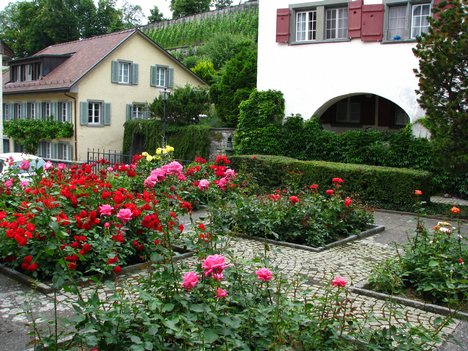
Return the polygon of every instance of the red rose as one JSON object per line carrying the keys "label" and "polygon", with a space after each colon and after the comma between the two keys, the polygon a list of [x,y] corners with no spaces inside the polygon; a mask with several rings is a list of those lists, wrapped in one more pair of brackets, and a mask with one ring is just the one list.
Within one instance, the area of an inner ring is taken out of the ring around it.
{"label": "red rose", "polygon": [[116,265],[118,266],[115,266],[113,270],[115,274],[117,274],[121,273],[122,269],[120,265]]}
{"label": "red rose", "polygon": [[328,189],[327,191],[326,189],[326,194],[331,196],[332,194],[333,196],[334,192],[332,189]]}
{"label": "red rose", "polygon": [[344,202],[344,205],[347,207],[351,205],[352,204],[352,200],[348,197],[347,197]]}
{"label": "red rose", "polygon": [[291,204],[295,204],[299,202],[299,198],[296,196],[290,196],[289,200]]}

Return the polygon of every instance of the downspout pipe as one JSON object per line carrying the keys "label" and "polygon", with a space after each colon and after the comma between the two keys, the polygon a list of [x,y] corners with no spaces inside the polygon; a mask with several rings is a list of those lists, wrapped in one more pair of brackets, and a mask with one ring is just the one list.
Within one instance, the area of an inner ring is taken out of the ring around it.
{"label": "downspout pipe", "polygon": [[78,156],[77,158],[78,153],[77,151],[78,147],[77,134],[77,102],[75,97],[71,95],[70,95],[66,92],[63,94],[68,97],[73,99],[73,114],[74,126],[73,130],[74,136],[74,161],[77,162],[78,160]]}

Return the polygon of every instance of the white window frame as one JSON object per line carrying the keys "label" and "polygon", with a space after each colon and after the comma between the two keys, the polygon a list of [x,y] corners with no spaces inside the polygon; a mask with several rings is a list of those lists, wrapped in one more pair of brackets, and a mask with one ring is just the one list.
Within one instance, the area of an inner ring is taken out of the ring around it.
{"label": "white window frame", "polygon": [[155,82],[157,87],[166,87],[167,81],[168,68],[163,66],[156,66],[156,72]]}
{"label": "white window frame", "polygon": [[103,109],[102,102],[94,101],[89,101],[88,104],[88,125],[101,125],[103,121],[103,115],[102,117]]}
{"label": "white window frame", "polygon": [[61,105],[61,108],[59,112],[59,121],[63,122],[67,122],[68,110],[68,104],[67,102],[63,102],[59,105]]}
{"label": "white window frame", "polygon": [[36,119],[37,117],[37,111],[38,113],[36,106],[36,105],[33,101],[30,106],[31,106],[30,114],[30,118],[32,119]]}
{"label": "white window frame", "polygon": [[43,158],[50,159],[52,158],[52,146],[51,142],[45,141],[41,141],[40,143],[39,141],[39,146],[38,155]]}
{"label": "white window frame", "polygon": [[4,120],[6,121],[10,121],[12,119],[11,116],[11,111],[10,107],[11,105],[7,103],[4,103],[3,106],[4,111],[3,116]]}
{"label": "white window frame", "polygon": [[[71,159],[70,151],[70,147],[68,144],[64,143],[57,143],[57,159],[59,160],[70,161]],[[60,156],[59,158],[60,154],[62,154],[61,157]]]}
{"label": "white window frame", "polygon": [[118,65],[118,83],[121,84],[130,84],[131,71],[132,65],[130,62],[120,62],[119,60]]}
{"label": "white window frame", "polygon": [[[335,8],[326,8],[325,13],[325,36],[324,36],[326,40],[335,39],[346,39],[348,36],[348,7],[337,7]],[[330,23],[334,23],[331,27]],[[345,22],[345,26],[341,25]]]}
{"label": "white window frame", "polygon": [[[392,6],[388,7],[388,21],[386,37],[387,40],[399,40],[407,38],[408,34],[407,33],[408,29],[407,20],[407,4],[403,5]],[[397,11],[403,12],[403,16],[397,13]]]}
{"label": "white window frame", "polygon": [[144,104],[140,104],[134,103],[133,105],[132,103],[131,115],[131,119],[141,119],[145,118],[145,113],[147,109],[146,105]]}
{"label": "white window frame", "polygon": [[317,12],[314,8],[314,10],[302,11],[296,12],[296,41],[298,42],[307,41],[311,41],[316,40],[317,34]]}
{"label": "white window frame", "polygon": [[49,118],[51,114],[51,103],[49,102],[44,102],[42,103],[43,109],[43,118],[44,120]]}
{"label": "white window frame", "polygon": [[[411,6],[411,14],[410,37],[411,39],[415,39],[422,34],[427,32],[429,28],[429,23],[428,19],[431,15],[431,3],[424,3],[422,4],[415,4]],[[415,16],[415,11],[420,8],[421,13]],[[423,14],[424,8],[427,8],[427,14]]]}

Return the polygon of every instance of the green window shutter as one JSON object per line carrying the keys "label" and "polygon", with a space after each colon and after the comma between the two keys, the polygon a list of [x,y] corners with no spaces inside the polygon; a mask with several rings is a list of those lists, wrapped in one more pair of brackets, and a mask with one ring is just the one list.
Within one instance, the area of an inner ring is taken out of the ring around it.
{"label": "green window shutter", "polygon": [[58,120],[59,103],[57,102],[54,102],[50,103],[50,114],[52,118],[51,119],[55,121],[59,121]]}
{"label": "green window shutter", "polygon": [[174,86],[174,69],[172,68],[168,68],[167,71],[167,82],[166,84],[168,88],[173,88]]}
{"label": "green window shutter", "polygon": [[22,119],[27,119],[28,113],[27,107],[28,109],[27,103],[22,103],[20,109],[20,114]]}
{"label": "green window shutter", "polygon": [[138,73],[139,69],[138,64],[134,64],[136,63],[132,64],[132,79],[131,83],[134,85],[137,85],[138,83]]}
{"label": "green window shutter", "polygon": [[51,158],[53,159],[57,159],[58,157],[58,152],[59,144],[55,143],[52,143],[51,146]]}
{"label": "green window shutter", "polygon": [[80,102],[80,125],[88,125],[88,103],[86,102]]}
{"label": "green window shutter", "polygon": [[156,66],[151,66],[150,69],[150,86],[156,87]]}
{"label": "green window shutter", "polygon": [[42,117],[42,103],[35,103],[36,114],[36,118],[34,118],[40,120]]}
{"label": "green window shutter", "polygon": [[67,103],[66,101],[67,107],[67,112],[66,121],[70,123],[72,122],[72,104],[69,100]]}
{"label": "green window shutter", "polygon": [[131,120],[132,118],[132,104],[127,104],[126,107],[126,120]]}
{"label": "green window shutter", "polygon": [[111,104],[109,103],[104,103],[102,104],[103,110],[103,123],[106,127],[107,126],[111,125]]}
{"label": "green window shutter", "polygon": [[119,65],[120,64],[116,61],[112,61],[111,66],[111,82],[114,83],[118,83]]}

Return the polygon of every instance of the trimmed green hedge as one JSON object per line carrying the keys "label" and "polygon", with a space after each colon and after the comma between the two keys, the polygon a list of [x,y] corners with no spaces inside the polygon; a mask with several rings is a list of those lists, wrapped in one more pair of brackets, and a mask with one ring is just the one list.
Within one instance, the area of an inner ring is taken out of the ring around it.
{"label": "trimmed green hedge", "polygon": [[302,161],[282,156],[250,155],[232,156],[231,160],[234,168],[240,172],[248,174],[254,182],[267,191],[281,187],[301,187],[305,184],[319,183],[321,191],[325,191],[331,184],[331,179],[338,176],[344,180],[343,190],[354,198],[358,197],[362,201],[372,206],[388,209],[404,211],[413,211],[415,200],[414,189],[420,189],[425,194],[431,194],[431,173],[412,169],[396,168],[317,161]]}

